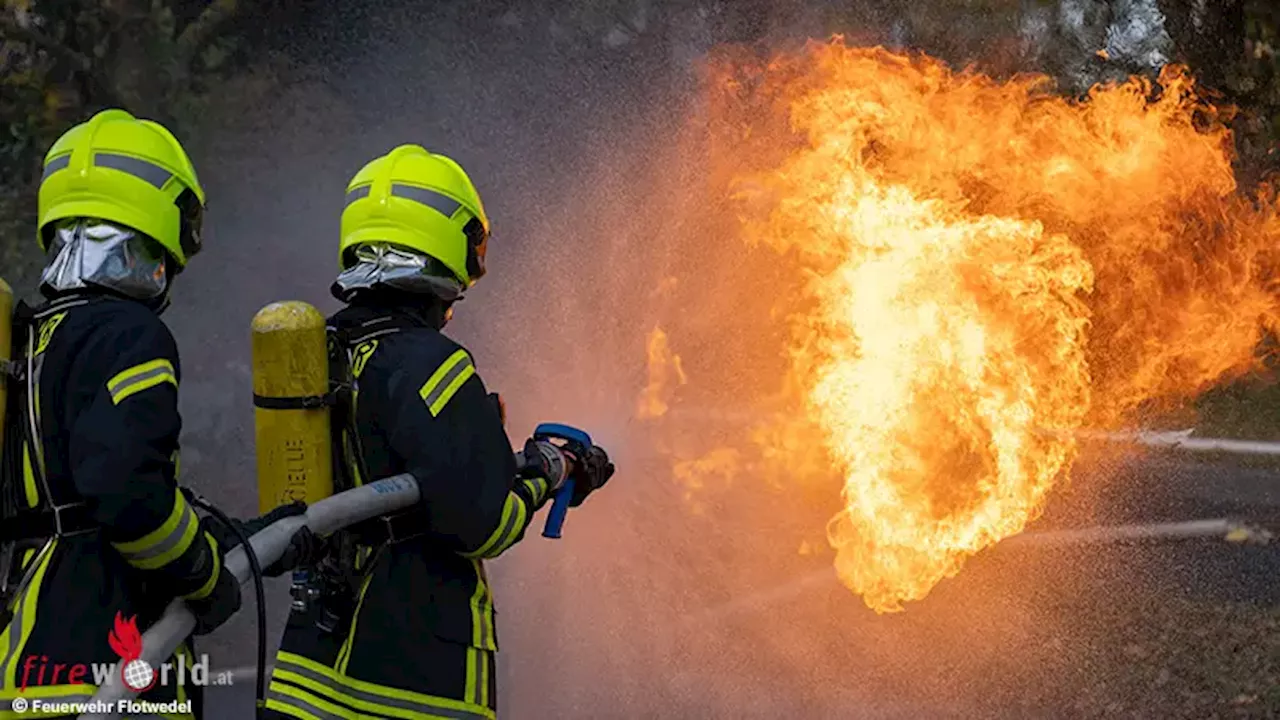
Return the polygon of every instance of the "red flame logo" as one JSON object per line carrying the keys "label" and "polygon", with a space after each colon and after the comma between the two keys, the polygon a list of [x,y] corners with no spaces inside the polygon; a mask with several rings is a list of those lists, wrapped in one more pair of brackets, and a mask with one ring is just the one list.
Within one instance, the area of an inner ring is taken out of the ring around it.
{"label": "red flame logo", "polygon": [[136,625],[136,616],[132,616],[127,620],[123,619],[122,614],[118,611],[114,620],[114,628],[110,631],[108,640],[111,647],[126,663],[140,657],[142,646],[142,639]]}

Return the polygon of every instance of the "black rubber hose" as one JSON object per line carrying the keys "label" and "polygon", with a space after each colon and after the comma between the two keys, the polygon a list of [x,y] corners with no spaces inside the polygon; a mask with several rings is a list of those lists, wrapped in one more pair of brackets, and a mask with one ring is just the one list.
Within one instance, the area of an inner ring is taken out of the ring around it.
{"label": "black rubber hose", "polygon": [[236,535],[245,551],[254,581],[256,602],[257,626],[257,656],[255,717],[260,717],[265,705],[266,675],[266,659],[267,637],[264,580],[262,569],[247,537],[241,527],[208,501],[191,491],[187,492],[194,504],[208,512],[224,526]]}

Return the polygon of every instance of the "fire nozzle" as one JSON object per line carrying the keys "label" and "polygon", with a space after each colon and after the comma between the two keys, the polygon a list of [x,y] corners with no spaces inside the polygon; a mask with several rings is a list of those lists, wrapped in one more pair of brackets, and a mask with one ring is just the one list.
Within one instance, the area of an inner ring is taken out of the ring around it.
{"label": "fire nozzle", "polygon": [[[593,443],[591,437],[584,431],[568,425],[553,423],[544,423],[536,427],[533,436],[533,440],[550,442],[558,440],[563,442],[562,449],[573,456],[574,460],[585,458]],[[575,489],[574,475],[572,468],[568,477],[556,493],[542,533],[544,537],[558,539],[562,536],[562,529]]]}

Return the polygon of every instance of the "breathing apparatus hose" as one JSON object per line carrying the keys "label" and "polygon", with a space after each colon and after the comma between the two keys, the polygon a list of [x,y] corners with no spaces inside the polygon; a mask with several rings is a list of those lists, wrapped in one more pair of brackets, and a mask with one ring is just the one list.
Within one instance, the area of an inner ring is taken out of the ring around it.
{"label": "breathing apparatus hose", "polygon": [[234,522],[224,513],[207,500],[189,489],[183,490],[193,504],[206,511],[221,524],[235,534],[246,554],[254,584],[256,604],[257,638],[257,654],[255,716],[260,716],[265,705],[267,628],[264,583],[264,576],[258,559],[247,536],[241,527]]}

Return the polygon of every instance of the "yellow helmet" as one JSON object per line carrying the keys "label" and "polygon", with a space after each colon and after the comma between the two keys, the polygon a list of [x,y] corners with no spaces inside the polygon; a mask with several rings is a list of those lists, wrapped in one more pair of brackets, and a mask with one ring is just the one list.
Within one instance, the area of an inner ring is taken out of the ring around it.
{"label": "yellow helmet", "polygon": [[341,216],[340,269],[347,270],[355,261],[354,248],[365,243],[384,242],[424,254],[439,261],[466,287],[472,286],[485,272],[485,256],[490,226],[478,193],[464,170],[451,158],[431,153],[417,145],[402,145],[366,164],[348,184],[345,208]]}
{"label": "yellow helmet", "polygon": [[187,154],[171,132],[156,122],[138,119],[121,109],[104,110],[64,133],[47,152],[38,198],[38,244],[45,251],[55,222],[67,218],[94,218],[125,225],[156,240],[173,258],[179,271],[200,249],[205,195]]}

